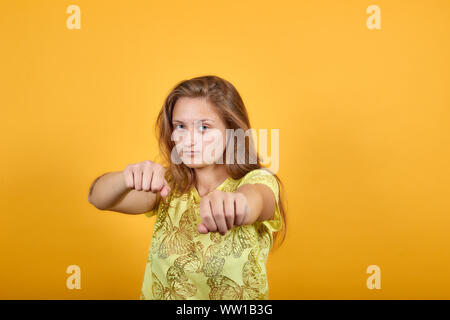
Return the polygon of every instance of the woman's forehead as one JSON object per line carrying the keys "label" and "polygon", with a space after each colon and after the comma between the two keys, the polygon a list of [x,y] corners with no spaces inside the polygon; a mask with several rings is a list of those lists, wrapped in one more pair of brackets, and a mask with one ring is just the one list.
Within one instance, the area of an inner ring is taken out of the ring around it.
{"label": "woman's forehead", "polygon": [[217,112],[213,106],[205,99],[199,98],[191,98],[183,97],[178,99],[174,107],[172,118],[172,121],[187,122],[200,121],[204,121],[207,119],[216,122],[220,120],[219,116]]}

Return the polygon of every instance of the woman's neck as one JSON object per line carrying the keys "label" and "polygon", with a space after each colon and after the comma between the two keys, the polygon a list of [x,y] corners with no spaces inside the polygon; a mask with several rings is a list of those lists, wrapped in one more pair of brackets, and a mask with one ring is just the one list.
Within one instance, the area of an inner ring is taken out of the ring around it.
{"label": "woman's neck", "polygon": [[202,168],[196,168],[194,169],[196,177],[196,188],[198,192],[201,197],[207,194],[212,191],[216,188],[224,181],[229,177],[224,164],[213,164],[213,165],[209,165]]}

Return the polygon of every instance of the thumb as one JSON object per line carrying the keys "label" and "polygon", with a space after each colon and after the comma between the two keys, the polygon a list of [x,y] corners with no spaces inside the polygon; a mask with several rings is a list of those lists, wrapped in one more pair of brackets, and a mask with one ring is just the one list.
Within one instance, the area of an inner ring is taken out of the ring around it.
{"label": "thumb", "polygon": [[204,234],[208,233],[208,230],[205,224],[201,223],[200,223],[197,228],[200,233]]}
{"label": "thumb", "polygon": [[163,186],[161,190],[160,189],[160,193],[162,197],[166,197],[169,193],[171,190],[171,189],[166,180],[164,178]]}

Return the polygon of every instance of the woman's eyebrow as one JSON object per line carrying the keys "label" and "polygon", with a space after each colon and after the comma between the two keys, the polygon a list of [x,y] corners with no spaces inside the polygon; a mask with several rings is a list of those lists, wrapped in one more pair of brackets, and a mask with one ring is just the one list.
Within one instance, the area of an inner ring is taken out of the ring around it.
{"label": "woman's eyebrow", "polygon": [[[172,123],[178,122],[179,123],[184,123],[184,122],[180,120],[175,119],[171,121],[173,122]],[[206,119],[201,119],[198,121],[210,121],[215,122],[215,121],[211,119],[208,119],[204,118]]]}

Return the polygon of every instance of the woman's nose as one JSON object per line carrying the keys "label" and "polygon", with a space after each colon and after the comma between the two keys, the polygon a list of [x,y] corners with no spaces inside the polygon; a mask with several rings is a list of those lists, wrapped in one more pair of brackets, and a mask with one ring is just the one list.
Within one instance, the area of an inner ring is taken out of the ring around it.
{"label": "woman's nose", "polygon": [[194,129],[196,128],[191,128],[189,131],[189,146],[193,146],[196,145],[201,144],[202,137],[200,132],[199,134],[199,132]]}

